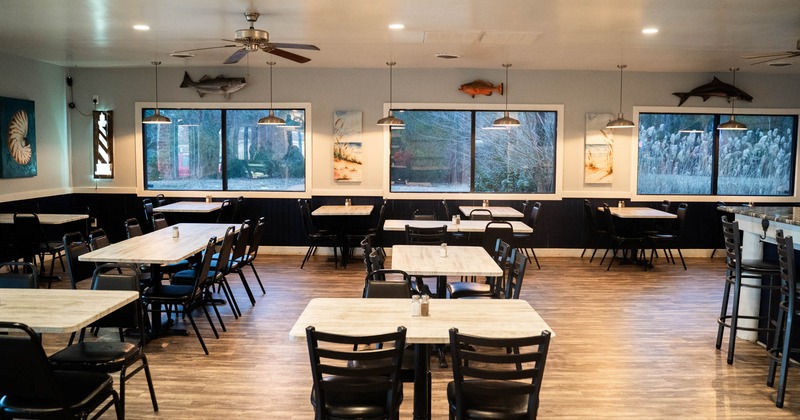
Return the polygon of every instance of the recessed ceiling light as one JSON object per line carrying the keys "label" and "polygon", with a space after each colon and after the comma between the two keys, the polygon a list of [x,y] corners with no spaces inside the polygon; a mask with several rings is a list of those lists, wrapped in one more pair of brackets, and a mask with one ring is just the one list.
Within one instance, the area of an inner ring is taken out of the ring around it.
{"label": "recessed ceiling light", "polygon": [[148,25],[142,24],[137,24],[133,26],[133,29],[141,31],[145,31],[150,30],[150,27]]}
{"label": "recessed ceiling light", "polygon": [[400,30],[405,28],[405,25],[401,23],[392,23],[394,24],[389,24],[388,27],[390,29],[396,30]]}
{"label": "recessed ceiling light", "polygon": [[642,31],[643,34],[655,34],[659,32],[658,28],[644,28]]}

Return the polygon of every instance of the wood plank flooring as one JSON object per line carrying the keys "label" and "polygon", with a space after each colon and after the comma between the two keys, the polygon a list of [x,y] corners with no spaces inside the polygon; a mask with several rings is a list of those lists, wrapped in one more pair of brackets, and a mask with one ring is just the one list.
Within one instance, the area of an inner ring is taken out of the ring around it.
{"label": "wood plank flooring", "polygon": [[[723,259],[687,258],[688,270],[658,260],[653,271],[645,272],[634,266],[615,266],[609,272],[585,258],[540,258],[542,270],[528,269],[521,297],[529,302],[558,334],[552,343],[544,379],[539,416],[543,419],[631,418],[736,419],[794,418],[800,415],[800,374],[791,370],[784,409],[774,407],[775,390],[766,386],[768,360],[762,346],[738,340],[734,365],[726,365],[724,353],[713,348],[723,283]],[[230,278],[244,317],[235,321],[227,307],[221,308],[228,330],[215,340],[204,318],[197,318],[211,355],[205,356],[195,336],[160,338],[146,345],[161,411],[153,413],[143,375],[127,382],[127,412],[128,419],[308,419],[314,416],[309,400],[311,381],[306,343],[290,342],[287,333],[307,303],[313,297],[360,297],[364,275],[362,263],[353,262],[348,268],[335,270],[325,256],[315,256],[300,270],[301,256],[263,256],[256,262],[268,294],[256,293],[258,303],[252,308],[237,278]],[[433,418],[447,419],[445,388],[451,372],[433,365]],[[68,335],[46,334],[45,345],[49,353],[66,344]],[[411,418],[413,388],[408,383],[401,418]],[[70,287],[66,280],[52,287]],[[251,286],[256,282],[248,270]]]}

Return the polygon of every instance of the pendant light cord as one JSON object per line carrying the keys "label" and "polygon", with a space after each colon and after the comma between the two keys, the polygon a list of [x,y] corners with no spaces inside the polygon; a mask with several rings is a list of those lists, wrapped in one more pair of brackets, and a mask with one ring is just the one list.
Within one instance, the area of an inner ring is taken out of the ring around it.
{"label": "pendant light cord", "polygon": [[273,68],[274,62],[270,62],[269,64],[270,68],[270,84],[269,82],[270,90],[270,110],[273,110]]}
{"label": "pendant light cord", "polygon": [[[733,119],[735,114],[734,112],[735,108],[735,102],[736,98],[735,97],[731,97],[731,119]],[[740,70],[737,68],[730,68],[730,72],[731,70],[733,74],[732,86],[736,87],[735,86],[735,79],[737,70]]]}
{"label": "pendant light cord", "polygon": [[397,63],[395,62],[389,62],[385,63],[390,67],[390,107],[389,112],[391,113],[392,111],[393,99],[392,91],[393,93],[393,66]]}
{"label": "pendant light cord", "polygon": [[619,112],[621,115],[622,111],[622,107],[623,89],[623,69],[627,66],[623,64],[618,66],[620,69],[620,87],[619,108]]}
{"label": "pendant light cord", "polygon": [[505,89],[505,108],[506,114],[508,111],[508,97],[509,87],[508,76],[510,64],[502,64],[505,68],[505,76],[506,82],[505,80],[506,85],[504,91]]}
{"label": "pendant light cord", "polygon": [[158,66],[162,63],[159,61],[153,61],[152,63],[155,67],[155,90],[156,106],[157,111],[159,107],[158,104]]}

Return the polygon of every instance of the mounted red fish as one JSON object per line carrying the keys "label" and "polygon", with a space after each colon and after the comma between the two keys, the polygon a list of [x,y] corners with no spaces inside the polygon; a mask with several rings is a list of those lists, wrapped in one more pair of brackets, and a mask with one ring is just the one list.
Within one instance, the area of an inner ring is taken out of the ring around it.
{"label": "mounted red fish", "polygon": [[503,83],[495,85],[490,82],[483,80],[477,80],[466,84],[462,84],[458,90],[464,93],[469,95],[474,98],[477,95],[482,95],[491,96],[493,92],[496,92],[503,96]]}

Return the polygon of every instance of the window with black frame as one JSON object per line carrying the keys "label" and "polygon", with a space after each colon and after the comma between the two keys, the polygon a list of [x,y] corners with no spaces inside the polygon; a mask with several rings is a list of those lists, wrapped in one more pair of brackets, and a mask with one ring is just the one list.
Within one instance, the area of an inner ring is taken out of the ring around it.
{"label": "window with black frame", "polygon": [[794,174],[796,162],[797,115],[737,115],[736,119],[747,126],[747,130],[716,130],[717,126],[729,119],[729,115],[709,114],[639,113],[639,120],[637,193],[641,195],[718,195],[741,196],[791,196],[794,191]]}
{"label": "window with black frame", "polygon": [[392,128],[390,156],[390,191],[398,193],[414,192],[419,193],[479,192],[484,193],[555,193],[557,111],[512,111],[512,116],[521,122],[521,126],[500,128],[492,126],[492,122],[503,115],[501,111],[444,110],[403,110],[398,113],[405,122],[404,129]]}
{"label": "window with black frame", "polygon": [[[142,124],[142,131],[144,154],[144,185],[146,190],[249,191],[306,191],[306,168],[305,109],[275,110],[275,114],[286,121],[286,125],[277,126],[256,124],[268,111],[257,109],[160,109],[160,113],[170,118],[173,123],[164,125]],[[153,113],[154,109],[143,109],[143,117]]]}

